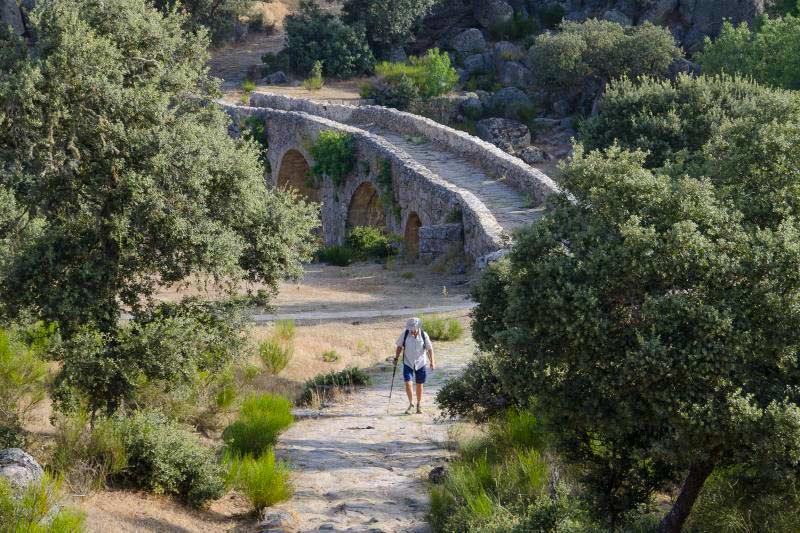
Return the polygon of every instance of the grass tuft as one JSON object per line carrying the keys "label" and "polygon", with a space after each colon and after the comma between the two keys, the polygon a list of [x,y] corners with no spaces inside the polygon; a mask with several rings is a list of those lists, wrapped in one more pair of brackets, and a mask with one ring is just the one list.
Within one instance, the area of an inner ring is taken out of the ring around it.
{"label": "grass tuft", "polygon": [[263,341],[259,346],[259,355],[264,366],[270,373],[274,375],[279,373],[287,366],[292,354],[292,350],[289,346],[285,346],[280,340],[274,338]]}
{"label": "grass tuft", "polygon": [[245,399],[240,410],[238,419],[225,429],[222,436],[227,448],[228,453],[240,456],[249,455],[257,456],[265,452],[277,442],[278,435],[292,424],[293,418],[290,401],[284,397],[269,394],[253,394]]}
{"label": "grass tuft", "polygon": [[464,332],[463,325],[455,318],[449,318],[429,315],[422,317],[422,328],[429,336],[433,340],[451,341],[456,340],[462,336]]}
{"label": "grass tuft", "polygon": [[230,468],[228,476],[229,484],[235,487],[245,495],[256,512],[260,512],[265,508],[290,498],[293,492],[289,483],[289,469],[287,463],[276,461],[273,449],[270,449],[257,458],[249,455],[229,459]]}

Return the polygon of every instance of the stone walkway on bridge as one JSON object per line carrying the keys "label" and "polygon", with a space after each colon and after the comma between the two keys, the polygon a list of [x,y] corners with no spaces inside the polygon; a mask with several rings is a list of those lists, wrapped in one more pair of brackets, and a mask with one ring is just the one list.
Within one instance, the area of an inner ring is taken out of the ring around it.
{"label": "stone walkway on bridge", "polygon": [[350,125],[364,130],[381,137],[405,152],[417,162],[444,180],[473,194],[483,202],[504,230],[510,233],[518,227],[532,223],[542,216],[545,210],[545,206],[529,207],[530,200],[516,190],[488,175],[480,166],[465,160],[460,156],[451,152],[444,147],[424,138],[410,138],[374,125],[351,123]]}

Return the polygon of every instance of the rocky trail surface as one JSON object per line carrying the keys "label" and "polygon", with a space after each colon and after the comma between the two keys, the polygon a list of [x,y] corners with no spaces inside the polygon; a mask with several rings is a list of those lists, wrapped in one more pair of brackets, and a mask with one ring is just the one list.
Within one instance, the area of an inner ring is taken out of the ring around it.
{"label": "rocky trail surface", "polygon": [[443,382],[452,377],[463,367],[474,349],[472,341],[467,339],[451,343],[437,343],[437,369],[429,374],[422,414],[403,415],[407,402],[402,381],[402,370],[398,369],[390,407],[387,412],[392,368],[389,362],[374,369],[372,385],[318,411],[299,411],[297,422],[282,436],[277,448],[279,455],[289,460],[293,469],[294,498],[267,511],[266,531],[420,532],[429,530],[425,517],[429,507],[427,476],[432,468],[444,464],[449,453],[445,446],[450,423],[439,418],[433,399]]}

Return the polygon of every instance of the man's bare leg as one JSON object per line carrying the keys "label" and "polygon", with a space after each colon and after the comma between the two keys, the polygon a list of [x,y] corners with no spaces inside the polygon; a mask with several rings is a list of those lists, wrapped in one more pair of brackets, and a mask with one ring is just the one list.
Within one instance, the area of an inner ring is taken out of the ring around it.
{"label": "man's bare leg", "polygon": [[421,405],[423,394],[423,384],[421,383],[417,383],[416,386],[417,408],[417,413],[421,412]]}
{"label": "man's bare leg", "polygon": [[405,381],[405,388],[406,394],[408,398],[409,404],[409,406],[406,411],[406,414],[410,414],[411,410],[413,406],[413,398],[412,383],[409,381]]}

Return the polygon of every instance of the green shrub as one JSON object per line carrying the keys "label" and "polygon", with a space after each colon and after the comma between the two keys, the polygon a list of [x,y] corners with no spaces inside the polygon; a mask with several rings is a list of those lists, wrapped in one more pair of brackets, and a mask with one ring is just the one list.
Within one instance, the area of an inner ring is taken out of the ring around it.
{"label": "green shrub", "polygon": [[536,81],[540,88],[545,90],[551,99],[567,99],[574,104],[580,104],[583,112],[588,112],[595,99],[603,90],[605,83],[624,76],[634,79],[640,76],[664,77],[669,66],[681,53],[668,29],[655,26],[647,22],[642,25],[625,28],[614,22],[592,19],[581,23],[565,22],[562,26],[562,31],[557,33],[545,33],[537,37],[529,52],[528,62],[537,74]]}
{"label": "green shrub", "polygon": [[249,454],[258,457],[277,442],[279,434],[293,423],[293,417],[291,411],[291,402],[282,396],[267,394],[254,394],[245,399],[241,406],[238,419],[225,429],[222,436],[227,448],[230,453],[242,456]]}
{"label": "green shrub", "polygon": [[270,373],[274,375],[280,373],[288,364],[292,355],[292,348],[280,339],[267,339],[260,343],[259,348],[259,355],[264,366]]}
{"label": "green shrub", "polygon": [[500,413],[513,404],[511,397],[503,388],[490,355],[479,355],[468,363],[464,371],[457,377],[447,381],[436,395],[436,403],[446,416],[453,417],[464,417],[481,423]]}
{"label": "green shrub", "polygon": [[561,24],[565,15],[565,9],[559,4],[550,4],[539,9],[537,13],[544,28],[549,29],[554,29]]}
{"label": "green shrub", "polygon": [[704,50],[696,56],[701,67],[704,74],[717,74],[721,73],[738,74],[751,78],[760,83],[788,89],[800,89],[800,62],[798,56],[800,49],[800,16],[787,15],[782,18],[764,17],[753,30],[745,23],[735,26],[726,20],[719,36],[713,41],[706,36]]}
{"label": "green shrub", "polygon": [[275,57],[267,56],[263,58],[270,67],[286,67],[290,70],[299,74],[305,74],[311,71],[316,61],[321,61],[323,65],[323,73],[324,77],[347,78],[372,72],[374,64],[374,57],[366,41],[365,28],[356,26],[347,26],[336,15],[323,11],[314,1],[303,1],[298,12],[288,15],[284,21],[286,36],[284,49]]}
{"label": "green shrub", "polygon": [[12,533],[78,533],[85,530],[85,516],[82,512],[66,507],[61,506],[62,493],[60,480],[51,478],[46,472],[40,480],[32,483],[20,492],[14,489],[5,478],[0,477],[0,531]]}
{"label": "green shrub", "polygon": [[338,266],[349,266],[354,260],[354,252],[349,246],[341,245],[331,245],[320,249],[317,253],[318,260],[322,262]]}
{"label": "green shrub", "polygon": [[256,0],[222,0],[214,1],[192,0],[181,2],[177,0],[154,0],[153,5],[165,13],[178,9],[184,9],[188,16],[187,25],[191,31],[198,31],[207,30],[210,34],[213,44],[218,45],[230,40],[234,37],[236,23],[250,14]]}
{"label": "green shrub", "polygon": [[368,226],[358,226],[350,230],[347,237],[347,245],[353,253],[355,258],[360,260],[375,259],[383,259],[392,255],[395,251],[391,237],[381,230],[377,228]]}
{"label": "green shrub", "polygon": [[294,320],[290,319],[283,319],[275,322],[273,335],[277,339],[279,339],[290,344],[294,339],[296,334],[296,325]]}
{"label": "green shrub", "polygon": [[452,67],[449,55],[436,48],[428,49],[424,56],[420,57],[413,56],[409,58],[408,62],[403,63],[381,62],[376,67],[377,74],[390,82],[396,82],[403,76],[410,78],[413,82],[422,98],[429,98],[445,94],[453,89],[458,81],[458,72]]}
{"label": "green shrub", "polygon": [[289,483],[289,466],[282,462],[276,462],[273,449],[270,449],[258,457],[247,455],[243,457],[235,457],[230,460],[230,471],[229,476],[230,484],[245,495],[256,512],[260,512],[265,508],[290,498],[293,492]]}
{"label": "green shrub", "polygon": [[369,384],[371,380],[367,374],[361,369],[354,367],[350,367],[341,371],[318,375],[310,380],[306,381],[299,401],[304,404],[310,403],[315,395],[324,396],[333,389],[350,390],[358,386],[365,386]]}
{"label": "green shrub", "polygon": [[320,90],[324,85],[324,79],[322,74],[323,70],[323,65],[322,61],[316,60],[313,65],[308,78],[304,80],[303,87],[308,90],[315,91]]}
{"label": "green shrub", "polygon": [[393,47],[402,45],[412,40],[422,18],[438,0],[405,0],[401,2],[377,2],[373,0],[346,0],[342,6],[343,18],[344,22],[352,26],[359,26],[365,28],[368,41],[376,54],[384,55],[390,51]]}
{"label": "green shrub", "polygon": [[518,12],[515,12],[513,16],[509,21],[494,26],[489,29],[490,36],[493,41],[500,41],[504,40],[511,41],[518,41],[523,40],[535,34],[539,29],[539,25],[536,19]]}
{"label": "green shrub", "polygon": [[[264,166],[267,172],[271,171],[268,155],[269,148],[268,137],[265,120],[256,116],[250,116],[244,120],[241,130],[242,137],[246,139],[255,141],[258,145],[259,153],[259,159]],[[262,297],[261,299],[263,303],[266,299]],[[262,295],[257,294],[257,297]]]}
{"label": "green shrub", "polygon": [[361,90],[361,98],[372,99],[376,105],[393,108],[403,111],[410,109],[420,97],[419,89],[411,78],[403,72],[401,74],[390,79],[384,78],[379,78],[375,81],[364,85]]}
{"label": "green shrub", "polygon": [[587,149],[605,149],[617,142],[623,149],[648,151],[646,162],[648,167],[659,167],[669,160],[678,158],[693,161],[704,158],[703,151],[706,144],[727,122],[755,117],[764,123],[787,117],[800,112],[800,99],[793,93],[765,87],[744,78],[722,75],[701,77],[680,76],[675,82],[651,80],[637,82],[622,80],[609,84],[597,116],[588,119],[581,127],[581,138]]}
{"label": "green shrub", "polygon": [[138,411],[129,417],[115,419],[116,430],[125,446],[127,458],[127,467],[111,479],[152,492],[177,495],[194,507],[201,507],[211,500],[221,497],[224,492],[224,476],[221,468],[216,461],[212,451],[203,447],[194,436],[157,412]]}
{"label": "green shrub", "polygon": [[429,336],[433,340],[451,341],[460,338],[463,334],[464,330],[463,326],[458,319],[428,315],[422,317],[422,328]]}
{"label": "green shrub", "polygon": [[30,413],[44,398],[48,367],[46,362],[40,358],[35,344],[30,348],[20,338],[20,333],[0,328],[0,447],[22,446],[24,442],[23,424]]}
{"label": "green shrub", "polygon": [[242,91],[248,95],[253,92],[256,88],[256,84],[255,81],[247,79],[242,82]]}
{"label": "green shrub", "polygon": [[339,356],[337,352],[334,350],[329,350],[322,353],[322,360],[325,362],[331,363],[335,362],[339,360]]}
{"label": "green shrub", "polygon": [[50,467],[65,479],[72,491],[88,492],[104,487],[107,482],[115,476],[121,474],[128,464],[127,450],[117,426],[117,422],[112,419],[98,419],[90,427],[88,414],[83,410],[70,415],[61,415],[56,420],[55,442]]}
{"label": "green shrub", "polygon": [[326,130],[319,133],[315,141],[310,147],[309,152],[315,163],[311,169],[311,174],[318,179],[322,179],[327,176],[331,179],[336,187],[343,185],[345,178],[355,168],[356,160],[354,138],[350,133]]}

